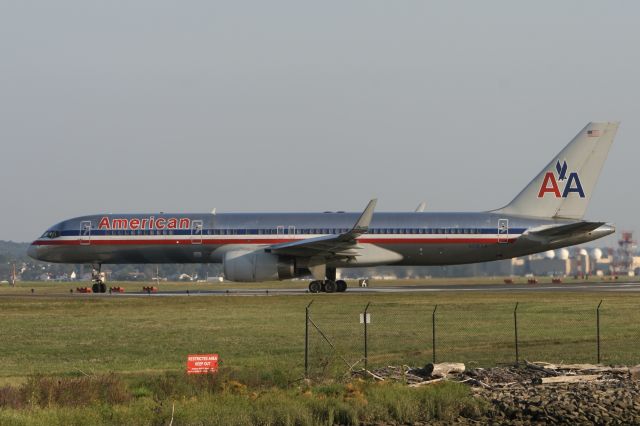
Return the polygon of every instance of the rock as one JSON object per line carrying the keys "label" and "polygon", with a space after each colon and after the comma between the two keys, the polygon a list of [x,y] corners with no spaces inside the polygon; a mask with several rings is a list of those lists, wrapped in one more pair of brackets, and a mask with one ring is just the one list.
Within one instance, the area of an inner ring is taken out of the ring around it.
{"label": "rock", "polygon": [[[486,400],[488,409],[484,412],[462,417],[459,423],[523,425],[540,424],[640,424],[640,365],[628,369],[624,367],[599,367],[598,376],[595,380],[585,381],[579,379],[574,383],[543,383],[542,378],[594,375],[592,370],[574,370],[557,368],[554,374],[548,374],[544,368],[512,367],[481,368],[455,373],[451,372],[447,380],[462,382],[473,389],[473,397]],[[410,379],[422,380],[415,370],[398,367],[387,367],[372,372],[388,380],[396,380],[410,385]]]}
{"label": "rock", "polygon": [[640,365],[636,365],[636,366],[630,368],[629,371],[630,375],[633,380],[640,380]]}

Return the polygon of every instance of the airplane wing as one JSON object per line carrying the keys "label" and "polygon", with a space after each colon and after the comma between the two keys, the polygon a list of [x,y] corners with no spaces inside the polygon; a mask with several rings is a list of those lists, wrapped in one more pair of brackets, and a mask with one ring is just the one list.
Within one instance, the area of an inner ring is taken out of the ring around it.
{"label": "airplane wing", "polygon": [[367,232],[378,199],[372,199],[368,204],[351,230],[345,233],[330,235],[274,245],[266,249],[267,252],[282,255],[311,257],[316,256],[346,257],[357,256],[360,248],[357,244],[356,238]]}
{"label": "airplane wing", "polygon": [[605,222],[593,222],[581,221],[567,224],[555,225],[546,225],[528,230],[523,235],[523,237],[535,240],[543,240],[547,241],[552,240],[558,240],[571,237],[575,235],[583,234],[594,230],[605,224]]}

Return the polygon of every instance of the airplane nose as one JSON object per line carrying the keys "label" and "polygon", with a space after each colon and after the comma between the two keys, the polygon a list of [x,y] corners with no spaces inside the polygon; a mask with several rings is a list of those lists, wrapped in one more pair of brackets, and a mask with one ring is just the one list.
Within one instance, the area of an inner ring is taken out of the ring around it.
{"label": "airplane nose", "polygon": [[28,249],[27,251],[27,255],[32,258],[38,260],[39,260],[38,253],[38,246],[34,244],[31,244]]}

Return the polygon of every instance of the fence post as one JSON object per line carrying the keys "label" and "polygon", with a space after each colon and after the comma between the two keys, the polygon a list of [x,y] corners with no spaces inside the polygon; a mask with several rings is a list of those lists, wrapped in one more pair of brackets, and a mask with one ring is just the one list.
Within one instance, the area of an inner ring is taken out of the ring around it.
{"label": "fence post", "polygon": [[432,351],[433,355],[432,356],[433,360],[432,361],[434,365],[436,362],[436,312],[438,305],[436,304],[432,313]]}
{"label": "fence post", "polygon": [[597,364],[600,364],[601,360],[600,343],[600,307],[602,303],[602,299],[598,305],[596,311],[596,323],[597,345]]}
{"label": "fence post", "polygon": [[518,330],[517,315],[517,311],[519,303],[517,301],[514,310],[514,325],[515,347],[515,360],[516,366],[519,365],[519,356],[518,335]]}
{"label": "fence post", "polygon": [[368,302],[365,308],[363,317],[364,327],[364,364],[365,370],[368,370],[368,344],[367,323],[367,312],[370,305],[370,302]]}
{"label": "fence post", "polygon": [[313,301],[313,300],[305,307],[305,338],[304,361],[304,372],[305,378],[308,378],[308,357],[309,335],[309,309]]}

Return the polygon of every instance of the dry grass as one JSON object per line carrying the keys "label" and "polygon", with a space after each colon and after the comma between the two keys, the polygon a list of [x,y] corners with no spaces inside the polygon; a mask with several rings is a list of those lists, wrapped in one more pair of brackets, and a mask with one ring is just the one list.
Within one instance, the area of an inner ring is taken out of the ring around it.
{"label": "dry grass", "polygon": [[144,383],[145,389],[141,391],[142,382],[127,384],[113,375],[92,378],[72,379],[35,379],[18,388],[4,388],[0,392],[0,425],[59,424],[168,424],[173,417],[174,424],[249,425],[319,425],[377,423],[451,422],[461,415],[474,418],[482,413],[483,405],[471,397],[467,388],[461,385],[450,383],[417,389],[391,384],[380,384],[357,381],[344,385],[302,386],[289,389],[271,388],[249,388],[244,384],[231,379],[213,376],[189,377],[182,374],[147,379]]}

